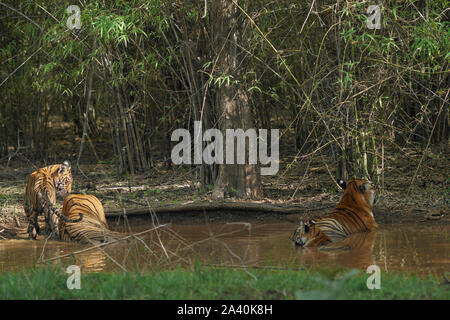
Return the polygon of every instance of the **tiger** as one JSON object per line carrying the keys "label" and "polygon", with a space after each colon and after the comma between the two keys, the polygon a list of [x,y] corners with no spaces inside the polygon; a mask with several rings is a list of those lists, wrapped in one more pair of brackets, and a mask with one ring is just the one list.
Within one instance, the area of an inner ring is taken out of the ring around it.
{"label": "tiger", "polygon": [[[35,239],[40,232],[38,221],[38,216],[43,214],[46,222],[46,228],[57,237],[58,230],[57,229],[58,218],[63,219],[68,219],[55,208],[56,202],[56,193],[63,195],[71,192],[72,182],[72,178],[69,161],[65,161],[61,164],[56,164],[41,168],[30,174],[27,182],[24,199],[24,211],[29,222],[27,232],[32,239]],[[82,220],[82,215],[77,219],[69,221],[73,222],[78,222]]]}
{"label": "tiger", "polygon": [[317,218],[306,221],[300,221],[300,225],[294,232],[290,239],[294,241],[295,245],[305,247],[320,246],[341,240],[351,234],[361,232],[372,231],[377,229],[377,224],[373,215],[372,209],[377,197],[377,190],[373,183],[365,179],[357,179],[353,178],[348,181],[339,180],[338,183],[345,191],[340,201],[331,214],[324,217]]}
{"label": "tiger", "polygon": [[93,195],[79,194],[71,194],[64,199],[62,210],[62,214],[67,218],[71,219],[79,215],[83,215],[83,221],[78,223],[68,222],[65,220],[59,220],[60,239],[66,241],[75,241],[91,243],[106,242],[112,241],[120,238],[120,233],[114,232],[109,230],[102,204],[98,198]]}

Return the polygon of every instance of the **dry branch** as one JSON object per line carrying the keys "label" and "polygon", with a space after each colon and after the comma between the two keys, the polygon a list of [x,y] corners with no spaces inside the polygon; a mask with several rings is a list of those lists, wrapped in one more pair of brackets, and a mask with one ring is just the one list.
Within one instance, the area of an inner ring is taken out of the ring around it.
{"label": "dry branch", "polygon": [[[306,213],[310,211],[315,211],[334,207],[332,204],[314,208],[302,206],[286,206],[273,204],[249,202],[223,201],[212,201],[214,202],[204,201],[206,202],[185,203],[151,208],[152,212],[159,214],[173,213],[192,212],[224,211],[236,211],[269,213],[280,214],[293,214]],[[125,210],[127,216],[138,215],[146,215],[150,212],[148,207],[140,208]],[[116,217],[124,215],[124,210],[117,210],[106,212],[106,217]]]}

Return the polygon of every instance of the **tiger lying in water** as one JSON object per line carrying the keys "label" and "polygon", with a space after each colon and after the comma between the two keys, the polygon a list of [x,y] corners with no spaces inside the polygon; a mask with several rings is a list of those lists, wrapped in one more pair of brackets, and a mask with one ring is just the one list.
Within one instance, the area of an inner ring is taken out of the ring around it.
{"label": "tiger lying in water", "polygon": [[299,226],[290,239],[297,245],[302,246],[319,246],[344,239],[347,235],[355,233],[375,230],[377,227],[372,211],[373,204],[376,200],[377,193],[375,187],[370,181],[363,179],[353,179],[346,182],[340,180],[339,184],[345,191],[340,201],[332,213],[324,217],[312,219],[308,221],[301,221]]}
{"label": "tiger lying in water", "polygon": [[92,195],[72,194],[65,198],[63,203],[62,214],[66,217],[71,219],[79,215],[83,215],[83,221],[75,223],[60,220],[59,224],[60,236],[62,240],[70,241],[70,240],[90,243],[95,242],[106,242],[121,238],[120,233],[109,231],[102,204],[97,197]]}
{"label": "tiger lying in water", "polygon": [[56,193],[63,195],[70,193],[72,184],[72,177],[69,163],[66,161],[62,164],[51,165],[39,169],[30,174],[27,183],[24,199],[24,211],[29,221],[28,230],[29,235],[32,239],[36,238],[40,231],[38,220],[38,216],[43,214],[46,222],[46,227],[50,233],[54,233],[58,237],[58,231],[57,227],[59,219],[67,219],[68,222],[76,223],[82,220],[82,216],[77,216],[75,220],[70,220],[60,214],[55,207],[56,203]]}

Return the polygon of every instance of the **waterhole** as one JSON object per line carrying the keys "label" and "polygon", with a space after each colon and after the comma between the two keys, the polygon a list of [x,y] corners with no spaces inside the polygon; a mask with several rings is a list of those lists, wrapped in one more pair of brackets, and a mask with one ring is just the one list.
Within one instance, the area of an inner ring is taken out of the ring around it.
{"label": "waterhole", "polygon": [[[91,245],[42,240],[0,240],[0,271],[4,272],[32,267],[41,262],[66,265],[77,264],[86,272],[91,272],[125,270],[130,271],[137,270],[146,271],[169,268],[179,265],[191,266],[196,263],[226,267],[251,267],[280,269],[285,268],[330,268],[345,267],[365,269],[370,265],[377,265],[383,270],[389,272],[398,271],[426,276],[430,274],[441,276],[450,270],[450,225],[383,225],[375,232],[356,234],[349,237],[344,241],[325,248],[296,248],[289,239],[297,224],[291,223],[251,224],[245,222],[225,224],[169,225],[146,233],[141,233],[153,227],[148,225],[131,228],[133,233],[141,232],[140,236],[131,237],[126,241],[90,250]],[[126,236],[130,230],[122,230]]]}

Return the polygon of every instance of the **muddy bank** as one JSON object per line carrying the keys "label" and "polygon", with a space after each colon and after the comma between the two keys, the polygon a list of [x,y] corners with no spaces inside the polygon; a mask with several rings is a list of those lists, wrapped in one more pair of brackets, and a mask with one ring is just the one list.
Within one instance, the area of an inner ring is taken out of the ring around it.
{"label": "muddy bank", "polygon": [[[123,209],[105,212],[111,228],[120,228],[126,226],[135,226],[170,223],[179,225],[196,224],[208,224],[238,222],[246,222],[254,224],[263,224],[285,222],[297,223],[301,219],[309,219],[323,216],[331,212],[337,202],[318,202],[312,201],[308,203],[292,205],[284,205],[265,202],[242,202],[232,201],[212,203],[199,201],[182,204],[155,207]],[[397,224],[408,224],[415,223],[423,226],[450,225],[450,213],[448,208],[420,208],[416,206],[385,206],[381,204],[374,208],[374,215],[379,226]],[[27,221],[23,214],[19,212],[9,219],[5,219],[0,228],[0,239],[22,239],[27,238],[26,228]],[[44,218],[40,217],[41,224]]]}
{"label": "muddy bank", "polygon": [[[107,212],[108,221],[117,222],[127,219],[130,224],[148,223],[155,220],[155,216],[160,223],[189,224],[214,223],[221,223],[243,221],[255,223],[265,223],[285,221],[297,222],[301,219],[309,219],[323,216],[331,212],[337,203],[323,202],[314,206],[290,205],[275,205],[271,203],[251,202],[236,202],[228,201],[211,203],[205,202],[193,202],[184,204],[126,210],[114,211]],[[450,213],[448,208],[419,208],[415,206],[393,207],[379,206],[373,209],[376,221],[380,224],[418,223],[425,224],[450,224]]]}

